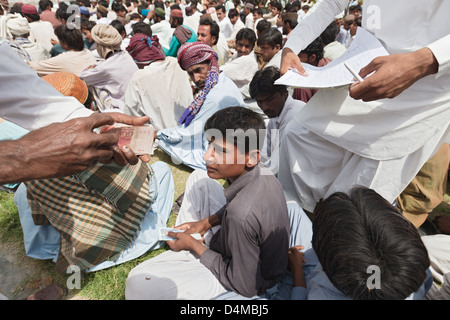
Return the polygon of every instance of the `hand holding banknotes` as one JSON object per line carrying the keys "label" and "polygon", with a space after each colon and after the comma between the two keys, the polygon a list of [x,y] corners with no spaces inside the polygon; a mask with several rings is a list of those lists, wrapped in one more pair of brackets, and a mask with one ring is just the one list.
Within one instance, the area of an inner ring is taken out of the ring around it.
{"label": "hand holding banknotes", "polygon": [[155,130],[153,126],[145,126],[149,119],[149,117],[134,117],[119,113],[107,113],[113,117],[115,123],[98,128],[99,133],[104,134],[114,134],[118,135],[118,143],[112,147],[114,155],[110,162],[113,161],[119,165],[123,166],[128,163],[135,165],[138,161],[138,157],[144,162],[150,162],[150,153],[152,152]]}
{"label": "hand holding banknotes", "polygon": [[187,231],[182,232],[178,232],[168,231],[167,236],[175,240],[170,240],[166,241],[166,242],[172,250],[176,252],[184,250],[188,250],[200,256],[207,249],[202,243],[203,237],[198,240],[194,237]]}
{"label": "hand holding banknotes", "polygon": [[[142,125],[149,121],[149,117],[134,117],[127,115],[115,113],[95,113],[88,117],[82,117],[59,123],[54,123],[48,126],[32,131],[20,139],[1,142],[2,150],[0,157],[1,168],[0,183],[14,183],[34,179],[50,178],[70,175],[82,171],[98,162],[105,163],[113,161],[120,165],[131,164],[136,164],[138,159],[134,152],[128,148],[119,149],[117,145],[119,140],[118,134],[113,132],[99,134],[92,132],[96,128],[107,125],[111,125],[117,122],[132,125]],[[150,161],[149,155],[142,155],[141,161]]]}

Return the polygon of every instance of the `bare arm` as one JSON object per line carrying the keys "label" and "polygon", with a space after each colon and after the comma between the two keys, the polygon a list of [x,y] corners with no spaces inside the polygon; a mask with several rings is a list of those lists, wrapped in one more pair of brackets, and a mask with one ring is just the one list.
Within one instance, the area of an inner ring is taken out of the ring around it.
{"label": "bare arm", "polygon": [[386,98],[394,98],[421,78],[431,74],[437,73],[439,65],[432,51],[428,48],[424,48],[413,52],[401,54],[395,54],[376,58],[365,67],[360,70],[359,75],[363,78],[374,72],[371,76],[367,77],[362,83],[358,82],[353,83],[349,89],[351,98],[360,99],[364,101],[371,101]]}
{"label": "bare arm", "polygon": [[60,123],[55,123],[43,128],[32,131],[18,140],[0,142],[2,152],[0,156],[0,183],[20,182],[33,179],[49,178],[70,175],[82,171],[98,162],[107,163],[114,161],[120,165],[128,163],[135,164],[138,160],[132,150],[119,150],[117,146],[119,136],[114,132],[99,134],[94,133],[92,129],[105,125],[109,125],[118,122],[137,125],[148,120],[148,117],[136,118],[120,114],[114,115],[96,113],[88,117],[79,118]]}

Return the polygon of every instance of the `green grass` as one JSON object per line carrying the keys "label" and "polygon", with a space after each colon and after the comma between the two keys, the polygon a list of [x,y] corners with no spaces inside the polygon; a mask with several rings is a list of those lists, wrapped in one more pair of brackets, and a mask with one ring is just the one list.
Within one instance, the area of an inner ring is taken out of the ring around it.
{"label": "green grass", "polygon": [[[39,289],[44,286],[46,279],[52,279],[52,281],[66,287],[67,278],[71,275],[60,274],[55,271],[53,262],[33,259],[26,256],[23,244],[23,238],[18,211],[13,200],[13,194],[0,191],[0,246],[7,247],[9,253],[14,251],[19,265],[30,266],[36,271],[22,283],[18,284],[17,291],[23,290],[25,288]],[[132,261],[107,269],[91,273],[84,274],[81,284],[81,289],[76,289],[70,290],[67,299],[113,300],[124,300],[125,284],[129,271],[142,262],[164,252],[168,247],[166,246],[157,250],[151,251]],[[161,151],[157,150],[152,158],[151,163],[158,161],[165,161],[169,166],[173,175],[175,186],[175,199],[184,192],[184,188],[186,180],[192,170],[182,165],[174,165],[169,157]],[[443,203],[436,208],[430,218],[439,215],[450,215],[450,183],[447,188],[447,192]],[[174,225],[177,216],[171,212],[167,226]]]}
{"label": "green grass", "polygon": [[[0,191],[0,245],[8,246],[8,252],[15,251],[16,260],[21,264],[25,264],[36,269],[36,272],[26,279],[25,283],[19,283],[16,291],[20,291],[26,288],[41,289],[44,285],[44,279],[52,278],[54,283],[57,283],[65,287],[67,280],[71,274],[61,274],[55,271],[53,262],[33,259],[26,256],[23,243],[23,235],[20,223],[18,210],[13,200],[14,194]],[[84,274],[81,283],[81,289],[77,289],[69,290],[68,299],[114,300],[124,300],[125,282],[129,272],[140,263],[157,255],[168,249],[167,245],[165,247],[152,251],[150,251],[137,259],[118,266],[95,272]],[[151,164],[157,161],[163,161],[167,163],[171,169],[175,186],[174,201],[184,192],[185,181],[193,170],[183,165],[174,165],[168,155],[157,149],[150,162]],[[170,226],[175,225],[176,215],[171,213],[168,220],[167,225]]]}

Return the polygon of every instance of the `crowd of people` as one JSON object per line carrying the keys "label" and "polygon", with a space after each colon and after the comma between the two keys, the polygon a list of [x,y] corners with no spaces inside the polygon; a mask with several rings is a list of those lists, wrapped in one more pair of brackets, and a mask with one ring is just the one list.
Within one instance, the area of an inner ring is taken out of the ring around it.
{"label": "crowd of people", "polygon": [[[437,0],[390,4],[374,0],[357,1],[249,0],[78,0],[70,2],[42,0],[35,4],[0,0],[0,86],[0,143],[2,147],[0,184],[14,192],[24,234],[26,255],[39,259],[53,259],[61,272],[74,265],[87,272],[104,269],[136,258],[167,243],[171,249],[132,268],[126,283],[125,298],[133,299],[450,299],[450,217],[441,216],[431,221],[430,214],[444,199],[449,175],[450,109],[450,28],[445,22],[450,2]],[[376,59],[357,72],[364,80],[339,88],[298,88],[275,83],[292,68],[307,78],[303,63],[321,68],[347,53],[362,27],[373,34],[390,54]],[[114,129],[98,135],[93,129],[118,122],[136,126],[151,124],[155,128],[154,145],[168,155],[173,163],[191,168],[174,228],[184,231],[167,233],[172,240],[160,241],[158,230],[166,226],[174,201],[174,185],[169,166],[161,161],[148,166],[150,155],[137,155],[127,146],[117,147],[118,135]],[[53,286],[33,295],[32,299],[61,298],[62,292]],[[201,241],[190,236],[200,232]]]}

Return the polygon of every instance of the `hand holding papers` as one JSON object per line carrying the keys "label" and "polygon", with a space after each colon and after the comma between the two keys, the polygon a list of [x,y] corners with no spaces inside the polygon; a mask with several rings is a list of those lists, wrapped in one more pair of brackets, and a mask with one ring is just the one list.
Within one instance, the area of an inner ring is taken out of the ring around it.
{"label": "hand holding papers", "polygon": [[308,64],[303,64],[304,69],[309,74],[306,77],[301,75],[295,70],[290,70],[283,76],[274,83],[279,84],[303,88],[326,88],[346,86],[354,82],[355,77],[348,69],[344,63],[357,72],[368,64],[376,57],[389,55],[377,38],[363,28],[358,28],[357,34],[351,45],[342,56],[323,67],[315,67]]}

